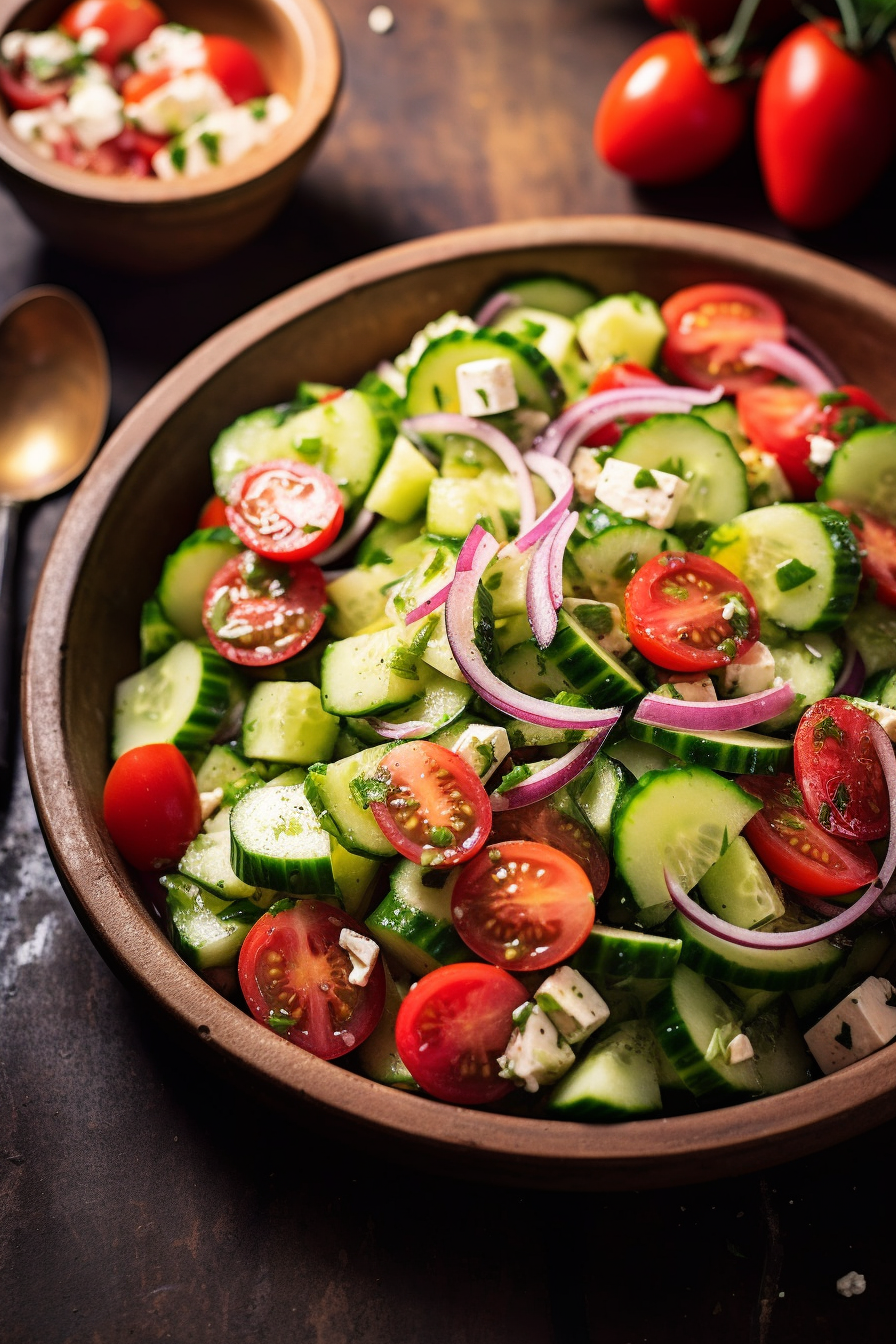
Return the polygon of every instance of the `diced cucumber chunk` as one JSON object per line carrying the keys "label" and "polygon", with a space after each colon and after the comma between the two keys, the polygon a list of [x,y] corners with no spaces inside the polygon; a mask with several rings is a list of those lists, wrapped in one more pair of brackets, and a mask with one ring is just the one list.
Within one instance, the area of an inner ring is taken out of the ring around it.
{"label": "diced cucumber chunk", "polygon": [[624,737],[607,744],[604,749],[605,754],[623,766],[637,780],[649,772],[680,768],[681,762],[667,752],[652,743],[637,741],[630,737]]}
{"label": "diced cucumber chunk", "polygon": [[744,1028],[753,1048],[756,1068],[764,1095],[776,1095],[800,1086],[812,1080],[815,1075],[814,1064],[792,1005],[785,1000],[780,1000]]}
{"label": "diced cucumber chunk", "polygon": [[383,457],[394,437],[391,421],[372,397],[351,389],[335,400],[313,406],[295,415],[289,422],[293,453],[327,472],[339,485],[347,504],[358,502],[366,496]]}
{"label": "diced cucumber chunk", "polygon": [[183,750],[205,746],[214,734],[230,703],[230,671],[225,660],[209,648],[182,640],[149,666],[118,683],[115,691],[112,754],[115,759],[134,747],[169,742]]}
{"label": "diced cucumber chunk", "polygon": [[421,688],[417,660],[393,627],[373,634],[358,635],[330,644],[324,654],[321,667],[321,693],[322,707],[327,713],[347,717],[376,714],[408,704],[419,695]]}
{"label": "diced cucumber chunk", "polygon": [[430,487],[427,502],[426,526],[429,533],[441,537],[465,538],[477,522],[503,543],[508,539],[508,522],[514,527],[519,514],[519,499],[515,484],[509,474],[483,472],[477,478],[438,477]]}
{"label": "diced cucumber chunk", "polygon": [[632,719],[627,724],[627,730],[636,739],[656,745],[681,760],[708,767],[729,774],[774,774],[787,771],[792,763],[792,743],[788,740],[771,737],[743,730],[698,732],[657,726]]}
{"label": "diced cucumber chunk", "polygon": [[725,1044],[738,1034],[739,1027],[730,1007],[700,976],[683,964],[678,965],[669,985],[649,1003],[648,1012],[661,1048],[691,1092],[697,1096],[712,1095],[720,1100],[760,1094],[762,1087],[754,1059],[734,1064],[726,1063]]}
{"label": "diced cucumber chunk", "polygon": [[456,330],[431,342],[408,375],[407,394],[407,410],[410,417],[443,411],[458,412],[460,407],[455,373],[459,365],[484,359],[501,358],[510,360],[521,406],[543,411],[553,418],[563,404],[563,387],[553,367],[534,346],[520,341],[506,332],[492,332],[484,329],[473,333]]}
{"label": "diced cucumber chunk", "polygon": [[877,972],[879,964],[894,942],[890,930],[879,926],[861,930],[845,958],[828,979],[814,985],[791,991],[790,997],[800,1021],[811,1023],[817,1020],[871,974]]}
{"label": "diced cucumber chunk", "polygon": [[386,743],[309,770],[304,786],[307,797],[322,826],[353,854],[380,859],[394,856],[395,850],[383,834],[369,809],[362,809],[351,790],[351,780],[372,776],[380,759],[395,745]]}
{"label": "diced cucumber chunk", "polygon": [[568,318],[537,307],[536,306],[507,307],[490,325],[491,331],[507,331],[522,341],[534,345],[548,360],[561,379],[567,396],[570,400],[577,399],[585,394],[589,380],[589,368],[580,349],[576,325]]}
{"label": "diced cucumber chunk", "polygon": [[500,286],[501,292],[507,292],[518,296],[522,303],[571,318],[598,300],[598,294],[591,286],[565,276],[548,274],[510,281]]}
{"label": "diced cucumber chunk", "polygon": [[696,525],[725,523],[748,508],[749,500],[745,467],[728,437],[694,415],[662,414],[653,417],[627,430],[614,451],[615,458],[652,470],[665,471],[686,481],[689,488],[679,510],[675,524],[678,530]]}
{"label": "diced cucumber chunk", "polygon": [[657,1114],[662,1108],[653,1036],[647,1023],[637,1020],[622,1023],[601,1037],[552,1090],[548,1104],[549,1112],[563,1119],[602,1122],[625,1121]]}
{"label": "diced cucumber chunk", "polygon": [[339,719],[323,711],[319,689],[308,682],[264,682],[256,685],[247,702],[242,728],[242,747],[246,756],[268,761],[307,765],[331,759],[339,729]]}
{"label": "diced cucumber chunk", "polygon": [[818,493],[819,500],[841,500],[862,508],[896,526],[896,427],[890,424],[883,424],[859,431],[836,451]]}
{"label": "diced cucumber chunk", "polygon": [[366,567],[393,562],[397,551],[401,546],[418,538],[423,529],[424,519],[422,515],[407,523],[399,524],[387,518],[382,518],[377,521],[360,544],[357,553],[357,564]]}
{"label": "diced cucumber chunk", "polygon": [[[381,716],[391,723],[404,723],[418,721],[432,725],[433,733],[444,729],[455,722],[464,714],[474,697],[473,689],[465,681],[461,682],[445,676],[424,664],[419,667],[420,676],[418,697],[405,706]],[[381,736],[363,719],[356,719],[355,726],[362,741],[371,745],[390,740]]]}
{"label": "diced cucumber chunk", "polygon": [[746,988],[785,990],[799,989],[829,980],[844,959],[844,951],[826,940],[795,948],[763,949],[742,947],[707,932],[679,914],[675,916],[674,927],[682,942],[681,961],[696,972]]}
{"label": "diced cucumber chunk", "polygon": [[742,928],[758,928],[785,914],[785,907],[781,895],[748,843],[742,835],[734,838],[725,853],[704,875],[699,884],[701,897],[709,910],[728,922]]}
{"label": "diced cucumber chunk", "polygon": [[367,918],[367,926],[385,951],[406,966],[413,975],[423,975],[441,965],[475,959],[456,931],[451,918],[451,893],[459,870],[450,871],[441,886],[428,886],[427,881],[442,880],[445,870],[437,874],[403,859],[393,870],[389,892],[386,898]]}
{"label": "diced cucumber chunk", "polygon": [[166,923],[169,937],[176,951],[193,969],[200,971],[236,965],[242,944],[261,912],[246,902],[219,900],[198,885],[181,876],[176,875],[162,878],[166,891]]}
{"label": "diced cucumber chunk", "polygon": [[392,566],[387,564],[376,564],[369,568],[354,568],[334,579],[327,586],[327,599],[333,610],[328,617],[328,626],[334,638],[341,639],[353,637],[386,613],[387,587],[398,581],[401,576],[393,572]]}
{"label": "diced cucumber chunk", "polygon": [[581,791],[576,793],[579,807],[597,834],[605,848],[612,846],[612,825],[614,814],[624,795],[635,781],[634,776],[619,762],[601,752],[596,758],[589,776]]}
{"label": "diced cucumber chunk", "polygon": [[337,893],[341,898],[344,910],[356,918],[362,918],[368,906],[375,878],[380,866],[379,860],[353,853],[344,848],[334,837],[330,836],[332,870]]}
{"label": "diced cucumber chunk", "polygon": [[140,666],[145,667],[166,652],[182,639],[182,633],[166,618],[158,598],[154,596],[143,603],[141,610],[140,633]]}
{"label": "diced cucumber chunk", "polygon": [[542,651],[532,638],[509,651],[500,661],[504,680],[528,694],[543,697],[569,691],[582,697],[591,705],[598,708],[624,704],[642,693],[644,688],[624,664],[599,644],[571,611],[561,608],[558,612],[557,630],[551,645]]}
{"label": "diced cucumber chunk", "polygon": [[408,523],[425,506],[431,482],[437,477],[438,471],[403,434],[398,434],[365,500],[365,507],[397,523]]}
{"label": "diced cucumber chunk", "polygon": [[383,1012],[379,1022],[369,1037],[357,1048],[356,1057],[362,1072],[368,1077],[384,1085],[412,1091],[419,1090],[418,1086],[399,1055],[396,1044],[395,1029],[398,1013],[402,1000],[402,995],[387,967],[384,965],[386,988]]}
{"label": "diced cucumber chunk", "polygon": [[[659,553],[686,549],[684,543],[671,532],[659,530],[643,522],[619,519],[615,524],[606,512],[592,509],[580,522],[570,541],[567,564],[570,556],[587,587],[597,600],[622,607],[626,585],[640,567]],[[611,524],[596,531],[591,531],[596,519],[607,520]]]}
{"label": "diced cucumber chunk", "polygon": [[158,598],[164,615],[183,635],[192,640],[202,639],[205,633],[202,621],[202,612],[207,589],[215,575],[227,562],[243,550],[242,544],[227,527],[198,530],[191,534],[164,563],[158,590]]}
{"label": "diced cucumber chunk", "polygon": [[300,783],[273,783],[245,794],[234,807],[230,817],[232,866],[238,878],[250,885],[301,895],[333,894],[335,885],[331,854],[330,837],[321,826]]}
{"label": "diced cucumber chunk", "polygon": [[213,745],[196,774],[196,781],[199,792],[210,792],[217,788],[221,788],[241,778],[250,768],[250,763],[230,747],[223,745]]}
{"label": "diced cucumber chunk", "polygon": [[845,622],[846,633],[857,649],[865,666],[866,673],[870,676],[884,669],[896,667],[896,609],[884,605],[868,597],[862,597]]}
{"label": "diced cucumber chunk", "polygon": [[609,981],[635,979],[661,980],[670,978],[680,958],[681,940],[602,924],[596,924],[573,959],[572,965],[599,987]]}
{"label": "diced cucumber chunk", "polygon": [[207,833],[202,831],[188,847],[178,866],[179,872],[185,877],[208,891],[222,900],[247,900],[265,910],[277,896],[274,890],[259,887],[245,883],[236,876],[231,863],[231,843],[229,829]]}
{"label": "diced cucumber chunk", "polygon": [[667,333],[665,323],[655,302],[643,295],[634,292],[609,296],[579,312],[576,321],[580,344],[591,363],[599,368],[615,360],[631,360],[649,368],[654,364]]}
{"label": "diced cucumber chunk", "polygon": [[862,698],[869,701],[887,708],[896,709],[896,669],[885,669],[869,679],[864,686]]}

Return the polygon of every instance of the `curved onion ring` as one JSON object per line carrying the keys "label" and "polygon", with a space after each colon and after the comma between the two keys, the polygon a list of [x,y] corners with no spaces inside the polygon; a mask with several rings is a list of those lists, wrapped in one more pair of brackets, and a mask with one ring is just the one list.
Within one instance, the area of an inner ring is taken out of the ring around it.
{"label": "curved onion ring", "polygon": [[572,512],[557,525],[552,535],[548,576],[551,601],[555,611],[563,603],[563,560],[567,545],[579,519],[579,512]]}
{"label": "curved onion ring", "polygon": [[760,340],[743,351],[741,357],[743,363],[750,367],[760,367],[782,375],[815,395],[833,390],[833,384],[825,372],[805,355],[783,342]]}
{"label": "curved onion ring", "polygon": [[810,358],[829,379],[834,386],[840,386],[846,381],[839,367],[821,347],[800,328],[794,325],[787,325],[786,334],[789,341]]}
{"label": "curved onion ring", "polygon": [[546,648],[553,640],[557,627],[556,604],[554,604],[551,583],[551,564],[553,543],[565,520],[562,516],[537,546],[529,567],[526,588],[526,610],[533,634],[540,648]]}
{"label": "curved onion ring", "polygon": [[[598,753],[609,731],[609,727],[580,743],[545,769],[513,786],[504,793],[491,793],[490,798],[493,813],[525,806],[539,802],[571,782],[588,766]],[[620,708],[616,715],[623,713]]]}
{"label": "curved onion ring", "polygon": [[455,434],[478,440],[495,452],[514,479],[520,499],[520,516],[519,531],[523,533],[529,529],[535,521],[536,509],[531,478],[519,449],[509,438],[494,426],[476,418],[452,413],[437,413],[414,417],[403,422],[402,427],[403,432],[419,435],[432,434]]}
{"label": "curved onion ring", "polygon": [[636,720],[654,726],[691,731],[730,731],[749,728],[766,721],[787,709],[793,702],[795,695],[792,683],[788,681],[779,687],[730,700],[702,702],[679,700],[651,692],[644,696],[634,716]]}
{"label": "curved onion ring", "polygon": [[[723,389],[719,386],[709,391],[659,384],[655,386],[611,389],[585,397],[568,408],[550,424],[536,441],[534,447],[537,452],[568,462],[575,450],[588,435],[616,419],[631,415],[649,416],[653,414],[688,411],[695,405],[711,404],[721,397]],[[573,436],[587,418],[588,424],[579,437]]]}
{"label": "curved onion ring", "polygon": [[506,291],[499,291],[487,299],[474,315],[472,320],[480,327],[486,327],[506,310],[522,306],[522,300],[517,294]]}
{"label": "curved onion ring", "polygon": [[505,553],[515,550],[520,554],[531,547],[551,530],[555,524],[565,513],[571,503],[574,491],[574,484],[572,474],[568,466],[538,452],[530,451],[524,455],[524,460],[530,471],[544,479],[555,497],[552,503],[534,522],[527,532],[521,532],[515,540],[507,544],[503,549]]}
{"label": "curved onion ring", "polygon": [[380,736],[389,739],[403,740],[428,737],[434,730],[434,725],[423,721],[410,721],[403,723],[395,723],[376,717],[366,717],[364,721]]}

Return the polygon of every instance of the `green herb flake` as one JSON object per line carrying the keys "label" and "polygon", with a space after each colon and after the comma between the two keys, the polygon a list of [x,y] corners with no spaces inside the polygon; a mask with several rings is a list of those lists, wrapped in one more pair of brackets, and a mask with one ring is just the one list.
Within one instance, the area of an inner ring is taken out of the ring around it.
{"label": "green herb flake", "polygon": [[496,592],[500,587],[504,577],[502,572],[498,571],[487,577],[484,581],[484,586],[491,592]]}
{"label": "green herb flake", "polygon": [[178,173],[183,173],[185,169],[187,154],[186,146],[181,143],[176,143],[171,146],[169,153],[172,165]]}
{"label": "green herb flake", "polygon": [[819,823],[824,829],[828,829],[830,825],[832,814],[831,806],[824,800],[820,805],[818,811],[818,819]]}
{"label": "green herb flake", "polygon": [[836,788],[833,799],[833,804],[837,811],[843,814],[850,803],[851,799],[849,789],[842,781]]}
{"label": "green herb flake", "polygon": [[683,480],[687,479],[686,469],[682,458],[668,458],[657,469],[668,474],[674,475]]}
{"label": "green herb flake", "polygon": [[743,639],[748,635],[751,619],[751,615],[741,595],[737,593],[726,594],[723,605],[735,608],[727,619],[736,638]]}
{"label": "green herb flake", "polygon": [[545,324],[535,322],[529,319],[524,319],[521,324],[520,337],[529,343],[535,344],[542,335],[546,332],[547,328]]}
{"label": "green herb flake", "polygon": [[402,679],[416,681],[420,679],[417,667],[417,658],[409,646],[399,645],[394,650],[387,662],[388,669]]}
{"label": "green herb flake", "polygon": [[826,715],[813,727],[813,740],[816,746],[821,748],[828,739],[832,739],[839,744],[843,744],[844,736],[843,731],[840,729],[831,715]]}
{"label": "green herb flake", "polygon": [[380,549],[374,549],[365,559],[364,568],[371,568],[378,565],[393,564],[393,558],[386,552]]}
{"label": "green herb flake", "polygon": [[266,913],[270,917],[286,911],[292,910],[297,903],[294,898],[284,897],[272,904]]}
{"label": "green herb flake", "polygon": [[791,591],[807,582],[816,575],[817,571],[795,558],[780,563],[776,567],[775,576],[777,587],[782,593]]}
{"label": "green herb flake", "polygon": [[735,640],[730,638],[720,642],[717,646],[718,651],[730,659],[734,659],[737,654],[737,646]]}
{"label": "green herb flake", "polygon": [[279,1015],[275,1012],[271,1012],[267,1019],[267,1025],[279,1035],[286,1036],[289,1032],[297,1023],[297,1019],[290,1016],[283,1016]]}
{"label": "green herb flake", "polygon": [[581,625],[593,638],[598,639],[608,634],[613,628],[613,615],[608,605],[603,603],[583,603],[574,608],[570,614],[575,622]]}
{"label": "green herb flake", "polygon": [[630,552],[619,561],[613,571],[613,577],[618,580],[628,581],[633,577],[639,567],[639,558],[637,552]]}
{"label": "green herb flake", "polygon": [[532,772],[527,764],[522,763],[515,766],[504,778],[498,786],[496,791],[500,794],[505,793],[531,776]]}
{"label": "green herb flake", "polygon": [[641,468],[637,473],[634,479],[634,486],[636,489],[657,488],[657,482],[655,477],[649,469]]}
{"label": "green herb flake", "polygon": [[849,394],[840,391],[833,390],[824,392],[818,394],[818,403],[820,407],[825,408],[832,405],[841,404],[849,401]]}
{"label": "green herb flake", "polygon": [[247,105],[251,115],[256,120],[261,121],[266,119],[268,114],[266,98],[259,98],[250,101]]}
{"label": "green herb flake", "polygon": [[353,778],[349,783],[350,790],[359,807],[363,810],[368,810],[371,801],[384,802],[387,798],[391,784],[390,780],[375,776],[361,776]]}
{"label": "green herb flake", "polygon": [[474,390],[481,400],[485,408],[489,409],[489,399],[488,392],[482,388],[475,388]]}
{"label": "green herb flake", "polygon": [[206,157],[211,164],[216,165],[220,164],[220,135],[207,131],[200,133],[199,142],[203,147],[206,153]]}

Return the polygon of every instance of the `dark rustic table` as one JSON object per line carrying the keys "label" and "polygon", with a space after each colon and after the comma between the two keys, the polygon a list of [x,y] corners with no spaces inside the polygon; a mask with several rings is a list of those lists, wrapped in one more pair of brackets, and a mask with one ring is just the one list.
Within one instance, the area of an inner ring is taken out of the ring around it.
{"label": "dark rustic table", "polygon": [[[758,1176],[657,1193],[559,1195],[486,1188],[403,1170],[305,1136],[198,1070],[134,1005],[78,926],[45,854],[20,757],[11,800],[0,812],[0,1339],[25,1344],[269,1340],[433,1344],[661,1344],[674,1340],[770,1344],[892,1341],[890,1165],[896,1126],[832,1151]],[[539,215],[636,211],[720,221],[785,235],[766,209],[749,149],[701,183],[675,190],[638,192],[597,165],[590,147],[590,124],[598,93],[619,61],[654,29],[637,0],[394,0],[396,28],[380,38],[367,29],[368,0],[332,0],[346,47],[347,82],[333,133],[281,219],[259,240],[216,267],[173,281],[141,281],[104,274],[49,251],[8,199],[0,196],[0,304],[25,286],[48,280],[75,289],[95,310],[111,351],[117,421],[166,369],[224,323],[313,272],[385,244],[448,228]],[[893,181],[846,224],[812,240],[815,246],[893,280]],[[40,566],[67,499],[58,497],[26,516],[20,587],[22,621]],[[836,1295],[835,1280],[852,1268],[867,1276],[867,1294],[849,1301]]]}

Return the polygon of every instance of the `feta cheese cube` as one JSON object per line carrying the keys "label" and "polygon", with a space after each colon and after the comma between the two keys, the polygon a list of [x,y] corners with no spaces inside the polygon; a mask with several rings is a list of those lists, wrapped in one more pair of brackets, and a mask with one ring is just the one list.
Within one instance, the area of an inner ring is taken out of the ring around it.
{"label": "feta cheese cube", "polygon": [[474,417],[481,417],[515,409],[520,403],[510,360],[502,357],[472,361],[459,365],[456,370],[456,380],[461,414]]}
{"label": "feta cheese cube", "polygon": [[129,120],[146,133],[159,136],[181,134],[198,121],[209,114],[232,106],[231,101],[218,82],[205,72],[199,70],[180,74],[150,93],[139,103],[129,104],[126,109]]}
{"label": "feta cheese cube", "polygon": [[836,444],[825,436],[818,434],[808,436],[809,450],[809,459],[812,464],[820,468],[827,467],[836,449]]}
{"label": "feta cheese cube", "polygon": [[552,1021],[540,1007],[534,1006],[521,1026],[514,1029],[504,1054],[498,1060],[501,1070],[501,1076],[523,1085],[528,1092],[537,1092],[541,1086],[551,1085],[566,1073],[575,1061],[575,1056],[569,1044],[561,1038]]}
{"label": "feta cheese cube", "polygon": [[201,31],[185,28],[177,24],[163,24],[155,28],[146,40],[138,45],[133,52],[133,60],[138,71],[149,73],[163,70],[175,73],[202,68],[205,62],[205,45]]}
{"label": "feta cheese cube", "polygon": [[611,457],[605,462],[595,487],[595,499],[626,517],[643,521],[658,528],[667,528],[674,522],[689,487],[677,476],[657,470],[648,470],[637,465]]}
{"label": "feta cheese cube", "polygon": [[761,642],[757,642],[742,657],[723,668],[721,674],[721,688],[729,696],[743,696],[770,689],[774,684],[776,673],[774,658],[768,647]]}
{"label": "feta cheese cube", "polygon": [[729,1043],[727,1049],[727,1064],[737,1064],[745,1062],[755,1057],[752,1044],[748,1036],[743,1033],[738,1033]]}
{"label": "feta cheese cube", "polygon": [[709,702],[717,700],[716,690],[711,678],[707,675],[690,678],[686,676],[679,679],[671,676],[668,682],[658,688],[658,694],[667,693],[673,698],[694,702]]}
{"label": "feta cheese cube", "polygon": [[464,730],[456,741],[452,750],[464,760],[477,774],[484,784],[489,779],[498,767],[510,753],[510,743],[506,729],[502,727],[474,724]]}
{"label": "feta cheese cube", "polygon": [[109,36],[106,30],[93,26],[84,30],[77,39],[78,52],[86,56],[92,56],[106,44]]}
{"label": "feta cheese cube", "polygon": [[589,505],[594,503],[597,484],[603,468],[597,459],[597,450],[585,448],[579,448],[572,459],[571,467],[576,495],[581,502]]}
{"label": "feta cheese cube", "polygon": [[68,133],[63,123],[65,112],[65,103],[58,99],[52,105],[31,110],[20,110],[13,112],[9,118],[9,126],[16,137],[28,145],[39,156],[47,160],[55,159],[54,144],[69,138]]}
{"label": "feta cheese cube", "polygon": [[119,135],[124,128],[123,100],[111,84],[92,78],[75,81],[69,96],[66,119],[77,142],[85,149],[92,150]]}
{"label": "feta cheese cube", "polygon": [[538,1007],[546,1013],[563,1038],[571,1044],[583,1041],[606,1022],[610,1013],[609,1008],[600,995],[580,973],[569,966],[561,966],[544,981],[535,994],[535,1000]]}
{"label": "feta cheese cube", "polygon": [[864,1275],[855,1271],[851,1271],[836,1281],[836,1290],[840,1295],[848,1298],[863,1294],[866,1289],[866,1280]]}
{"label": "feta cheese cube", "polygon": [[896,1038],[896,991],[887,979],[870,976],[805,1034],[806,1043],[822,1071],[829,1075],[877,1051]]}
{"label": "feta cheese cube", "polygon": [[352,967],[349,977],[349,984],[362,987],[367,985],[376,964],[379,954],[379,946],[374,940],[358,933],[350,928],[345,927],[340,931],[339,944],[348,953]]}
{"label": "feta cheese cube", "polygon": [[201,811],[201,818],[204,824],[215,813],[220,806],[223,799],[223,789],[219,787],[206,792],[201,792],[199,795]]}

